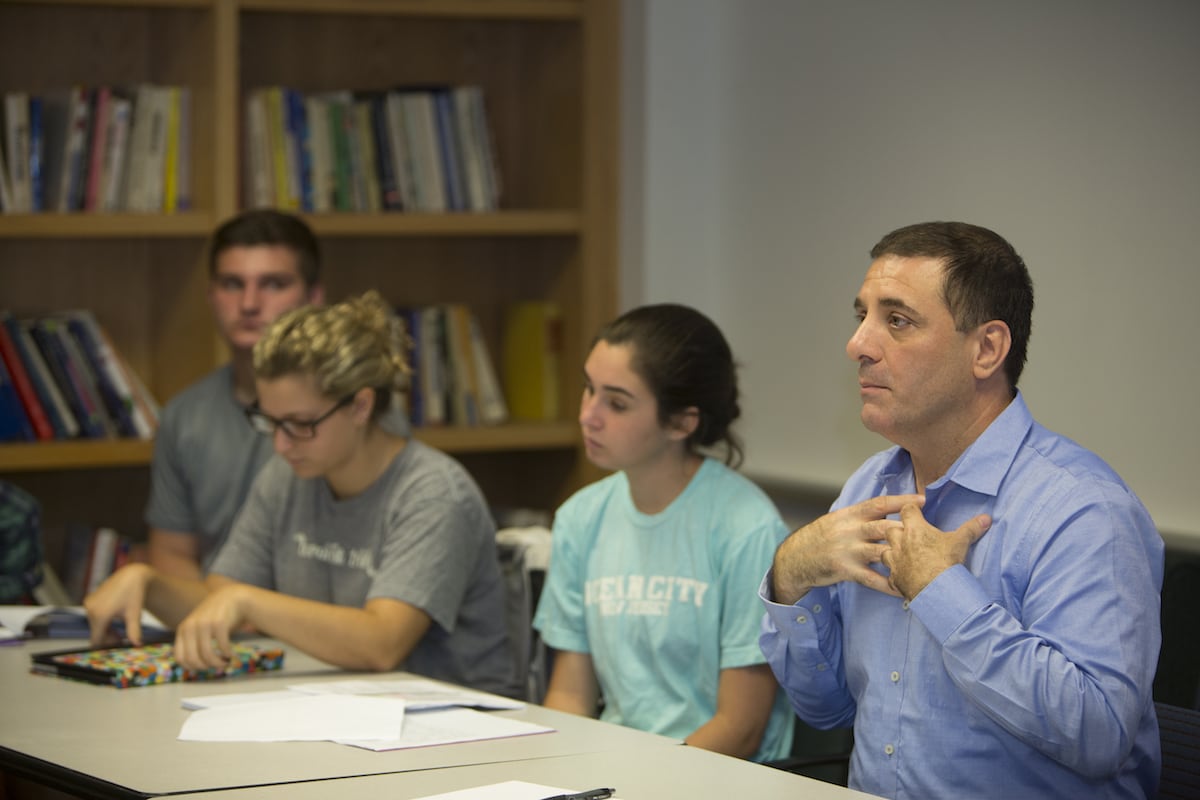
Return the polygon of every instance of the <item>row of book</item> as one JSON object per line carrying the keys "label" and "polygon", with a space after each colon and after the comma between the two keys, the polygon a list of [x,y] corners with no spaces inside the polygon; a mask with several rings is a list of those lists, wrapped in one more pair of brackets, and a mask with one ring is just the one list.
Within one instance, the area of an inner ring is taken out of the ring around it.
{"label": "row of book", "polygon": [[174,212],[190,208],[191,147],[190,142],[191,93],[188,87],[145,83],[130,87],[76,87],[37,94],[13,90],[3,94],[3,134],[0,138],[0,213],[63,212]]}
{"label": "row of book", "polygon": [[116,438],[151,439],[157,427],[159,407],[134,371],[127,364],[93,314],[87,310],[72,310],[37,318],[18,319],[8,310],[0,310],[0,442]]}
{"label": "row of book", "polygon": [[465,86],[358,92],[347,90],[306,94],[290,87],[272,86],[251,90],[246,97],[244,126],[246,165],[243,175],[246,205],[309,212],[347,211],[352,212],[407,211],[411,212],[488,211],[498,209],[501,186],[481,87]]}
{"label": "row of book", "polygon": [[503,380],[485,340],[477,316],[463,303],[397,308],[412,342],[409,412],[413,426],[470,426],[499,424],[512,419],[543,421],[558,420],[558,367],[561,345],[561,316],[555,303],[523,302],[508,308],[505,315],[502,348]]}
{"label": "row of book", "polygon": [[500,424],[508,420],[508,409],[500,387],[498,374],[475,314],[464,304],[445,304],[431,306],[398,308],[397,313],[403,320],[411,341],[410,364],[409,417],[413,426],[438,426],[447,425],[470,426]]}
{"label": "row of book", "polygon": [[145,545],[132,539],[113,528],[104,526],[96,527],[82,523],[75,522],[66,524],[61,579],[62,587],[70,604],[78,604],[116,570],[128,563],[146,560]]}

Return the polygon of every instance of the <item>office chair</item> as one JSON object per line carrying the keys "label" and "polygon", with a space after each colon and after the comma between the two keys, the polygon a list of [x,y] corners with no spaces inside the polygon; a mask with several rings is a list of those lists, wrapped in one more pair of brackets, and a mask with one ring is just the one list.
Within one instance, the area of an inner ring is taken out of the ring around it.
{"label": "office chair", "polygon": [[1157,798],[1200,798],[1200,711],[1157,702],[1155,706],[1159,724],[1162,753],[1162,770]]}
{"label": "office chair", "polygon": [[841,786],[847,786],[850,755],[853,748],[853,728],[841,728],[820,731],[796,717],[791,754],[781,759],[764,762],[766,765]]}
{"label": "office chair", "polygon": [[550,544],[550,531],[544,527],[532,526],[524,528],[504,528],[497,532],[497,549],[506,590],[507,618],[508,629],[514,653],[514,665],[516,680],[526,701],[540,704],[545,696],[549,674],[548,652],[537,631],[533,629],[532,622],[549,562]]}

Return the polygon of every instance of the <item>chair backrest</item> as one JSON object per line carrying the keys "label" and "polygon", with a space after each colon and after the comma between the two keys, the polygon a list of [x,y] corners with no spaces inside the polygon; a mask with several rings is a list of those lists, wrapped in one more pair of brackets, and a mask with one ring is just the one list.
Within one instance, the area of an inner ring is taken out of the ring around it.
{"label": "chair backrest", "polygon": [[513,659],[516,684],[523,689],[525,700],[539,704],[544,698],[548,680],[547,649],[531,625],[549,562],[550,544],[550,531],[543,527],[505,528],[497,532],[497,549],[506,591],[508,629],[513,649]]}
{"label": "chair backrest", "polygon": [[1162,770],[1158,798],[1200,798],[1200,711],[1157,702],[1155,706],[1158,718],[1162,751]]}

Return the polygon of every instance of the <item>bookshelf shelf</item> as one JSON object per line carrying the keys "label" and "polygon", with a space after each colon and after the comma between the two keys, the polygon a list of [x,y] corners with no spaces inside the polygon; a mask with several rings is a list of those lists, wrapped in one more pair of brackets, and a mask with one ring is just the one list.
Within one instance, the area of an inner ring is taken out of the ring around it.
{"label": "bookshelf shelf", "polygon": [[211,213],[191,212],[167,215],[82,213],[0,214],[0,238],[36,238],[67,239],[76,238],[141,239],[183,237],[206,237],[214,225]]}
{"label": "bookshelf shelf", "polygon": [[3,445],[0,449],[0,473],[55,470],[68,470],[113,467],[142,466],[149,464],[152,455],[153,442],[141,440],[75,440]]}
{"label": "bookshelf shelf", "polygon": [[[32,471],[92,469],[110,467],[147,466],[152,458],[153,442],[137,440],[108,440],[96,441],[79,440],[74,441],[0,445],[0,475]],[[552,423],[520,423],[483,427],[455,427],[419,428],[414,431],[414,438],[448,453],[459,454],[514,451],[566,450],[579,446],[578,428],[572,423],[556,422]]]}
{"label": "bookshelf shelf", "polygon": [[[327,297],[331,302],[373,287],[398,307],[461,303],[476,313],[492,358],[500,359],[506,309],[531,300],[556,305],[562,314],[557,421],[415,430],[415,437],[461,458],[495,506],[551,508],[597,473],[586,461],[574,416],[580,370],[593,333],[617,311],[618,3],[613,0],[0,0],[0,92],[42,93],[74,86],[178,85],[190,88],[191,211],[176,213],[62,213],[0,214],[0,305],[20,318],[74,308],[90,308],[155,398],[162,404],[226,359],[208,309],[205,243],[215,225],[243,208],[244,111],[247,95],[264,86],[289,86],[300,92],[379,91],[407,85],[478,86],[483,90],[501,185],[500,210],[492,212],[306,214],[325,251]],[[43,504],[50,540],[67,514],[102,524],[139,524],[153,443],[136,439],[0,445],[0,478],[29,483]]]}

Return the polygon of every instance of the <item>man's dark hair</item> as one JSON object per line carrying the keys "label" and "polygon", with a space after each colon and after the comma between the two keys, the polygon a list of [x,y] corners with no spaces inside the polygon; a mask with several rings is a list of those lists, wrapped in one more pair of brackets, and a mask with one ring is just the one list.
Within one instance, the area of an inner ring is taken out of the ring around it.
{"label": "man's dark hair", "polygon": [[968,331],[992,320],[1004,321],[1011,330],[1012,343],[1003,368],[1011,386],[1015,390],[1027,359],[1028,344],[1031,333],[1034,300],[1032,282],[1024,261],[1006,240],[989,229],[961,222],[926,222],[903,227],[886,234],[871,250],[870,257],[875,260],[885,255],[939,259],[944,265],[943,297],[959,331]]}
{"label": "man's dark hair", "polygon": [[306,286],[311,288],[320,282],[320,251],[316,237],[306,223],[297,216],[273,209],[254,209],[243,212],[221,224],[211,238],[208,261],[210,277],[214,277],[219,256],[224,251],[234,247],[245,247],[278,245],[290,249],[296,256],[300,274]]}

